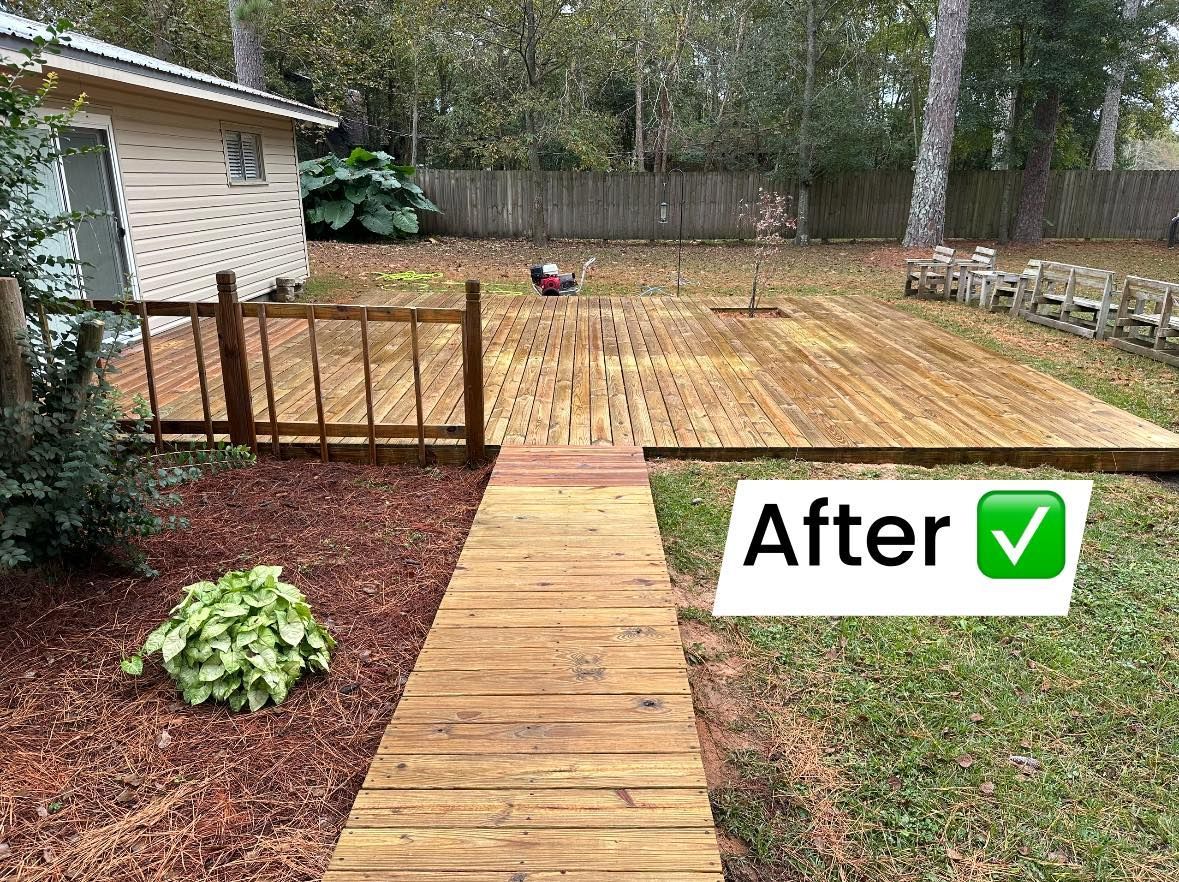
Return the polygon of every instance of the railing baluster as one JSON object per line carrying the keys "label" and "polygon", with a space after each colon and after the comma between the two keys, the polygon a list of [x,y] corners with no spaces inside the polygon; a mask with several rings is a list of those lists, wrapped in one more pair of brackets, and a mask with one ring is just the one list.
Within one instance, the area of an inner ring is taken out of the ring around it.
{"label": "railing baluster", "polygon": [[141,333],[150,406],[152,415],[151,419],[156,451],[160,452],[163,443],[157,393],[154,374],[154,366],[151,343],[150,325],[146,303],[140,300],[139,306]]}
{"label": "railing baluster", "polygon": [[424,430],[423,400],[422,396],[418,339],[418,321],[417,308],[412,308],[409,322],[411,343],[411,354],[414,383],[416,412],[416,420],[418,432],[418,453],[419,463],[424,466],[426,462],[426,452]]}
{"label": "railing baluster", "polygon": [[468,280],[465,287],[466,295],[466,307],[462,321],[464,392],[467,455],[468,463],[480,463],[485,457],[485,430],[483,384],[481,298],[481,283],[477,280]]}
{"label": "railing baluster", "polygon": [[273,450],[276,457],[281,459],[281,449],[277,424],[276,404],[274,390],[268,336],[268,329],[265,303],[258,303],[258,309],[259,335],[262,358],[265,388],[271,432]]}
{"label": "railing baluster", "polygon": [[191,327],[193,332],[194,346],[202,406],[202,414],[205,425],[207,444],[212,449],[215,444],[206,368],[204,357],[203,342],[197,305],[194,301],[189,307]]}
{"label": "railing baluster", "polygon": [[308,303],[306,310],[314,388],[317,419],[320,435],[320,444],[321,460],[326,463],[329,461],[326,427],[316,338],[315,319],[315,306]]}
{"label": "railing baluster", "polygon": [[366,305],[362,310],[360,320],[361,341],[366,407],[370,461],[372,465],[377,465],[377,456],[371,366],[370,350],[368,332],[368,311]]}

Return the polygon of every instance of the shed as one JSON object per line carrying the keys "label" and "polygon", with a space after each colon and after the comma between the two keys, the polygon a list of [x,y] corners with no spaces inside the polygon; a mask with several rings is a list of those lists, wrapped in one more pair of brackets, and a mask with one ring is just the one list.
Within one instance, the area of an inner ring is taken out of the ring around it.
{"label": "shed", "polygon": [[[268,294],[278,276],[306,277],[310,271],[299,189],[295,135],[296,123],[336,127],[338,118],[322,110],[71,32],[60,54],[50,55],[43,68],[59,75],[56,95],[63,104],[85,92],[86,104],[68,134],[69,146],[100,145],[106,149],[67,157],[41,192],[53,207],[99,209],[110,215],[86,222],[62,247],[86,263],[83,288],[90,299],[112,299],[129,292],[137,299],[190,301],[215,299],[214,273],[223,269],[235,270],[243,299]],[[0,61],[9,61],[38,35],[48,36],[45,25],[0,11]]]}

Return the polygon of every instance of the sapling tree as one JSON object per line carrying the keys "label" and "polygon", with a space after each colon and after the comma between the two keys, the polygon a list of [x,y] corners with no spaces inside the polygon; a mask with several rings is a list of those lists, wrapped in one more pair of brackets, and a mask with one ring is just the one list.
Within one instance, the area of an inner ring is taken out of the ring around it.
{"label": "sapling tree", "polygon": [[788,238],[797,228],[797,218],[790,214],[791,198],[776,192],[759,189],[758,198],[747,213],[754,225],[755,262],[748,316],[753,317],[755,313],[762,267],[783,248]]}

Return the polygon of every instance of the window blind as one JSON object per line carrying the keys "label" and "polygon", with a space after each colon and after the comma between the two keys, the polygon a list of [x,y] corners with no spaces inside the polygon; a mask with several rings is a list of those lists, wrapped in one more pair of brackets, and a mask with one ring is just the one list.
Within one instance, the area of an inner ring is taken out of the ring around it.
{"label": "window blind", "polygon": [[264,181],[260,135],[254,133],[228,130],[224,132],[228,168],[230,180],[242,182]]}

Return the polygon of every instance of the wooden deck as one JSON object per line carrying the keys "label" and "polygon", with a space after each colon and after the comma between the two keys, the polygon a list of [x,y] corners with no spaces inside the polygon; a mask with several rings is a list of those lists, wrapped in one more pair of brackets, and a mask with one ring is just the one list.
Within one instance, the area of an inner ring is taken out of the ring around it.
{"label": "wooden deck", "polygon": [[[736,458],[770,454],[822,460],[932,463],[969,461],[1106,470],[1179,470],[1179,436],[873,299],[862,297],[781,298],[763,303],[773,314],[751,319],[740,316],[733,301],[665,297],[595,298],[492,297],[484,298],[484,358],[487,443],[499,445],[635,445],[654,455]],[[362,423],[366,410],[359,342],[352,324],[322,321],[318,339],[328,420]],[[450,425],[463,419],[458,327],[441,325],[422,328],[425,422]],[[404,326],[373,328],[371,344],[376,420],[412,423],[415,404]],[[316,418],[304,323],[274,321],[269,332],[276,375],[278,420],[304,421]],[[199,419],[200,401],[188,329],[155,340],[162,416]],[[129,392],[145,389],[141,356],[126,355],[119,384]],[[450,295],[390,296],[380,302],[453,307],[461,301]],[[256,413],[265,420],[267,410],[260,368],[253,371]],[[205,350],[215,351],[215,330],[207,321]],[[357,438],[356,455],[366,455],[363,438]],[[209,381],[219,388],[215,369]]]}
{"label": "wooden deck", "polygon": [[446,595],[337,846],[324,882],[512,882],[603,882],[722,882],[721,870],[675,612],[642,451],[635,447],[521,447],[502,450]]}

